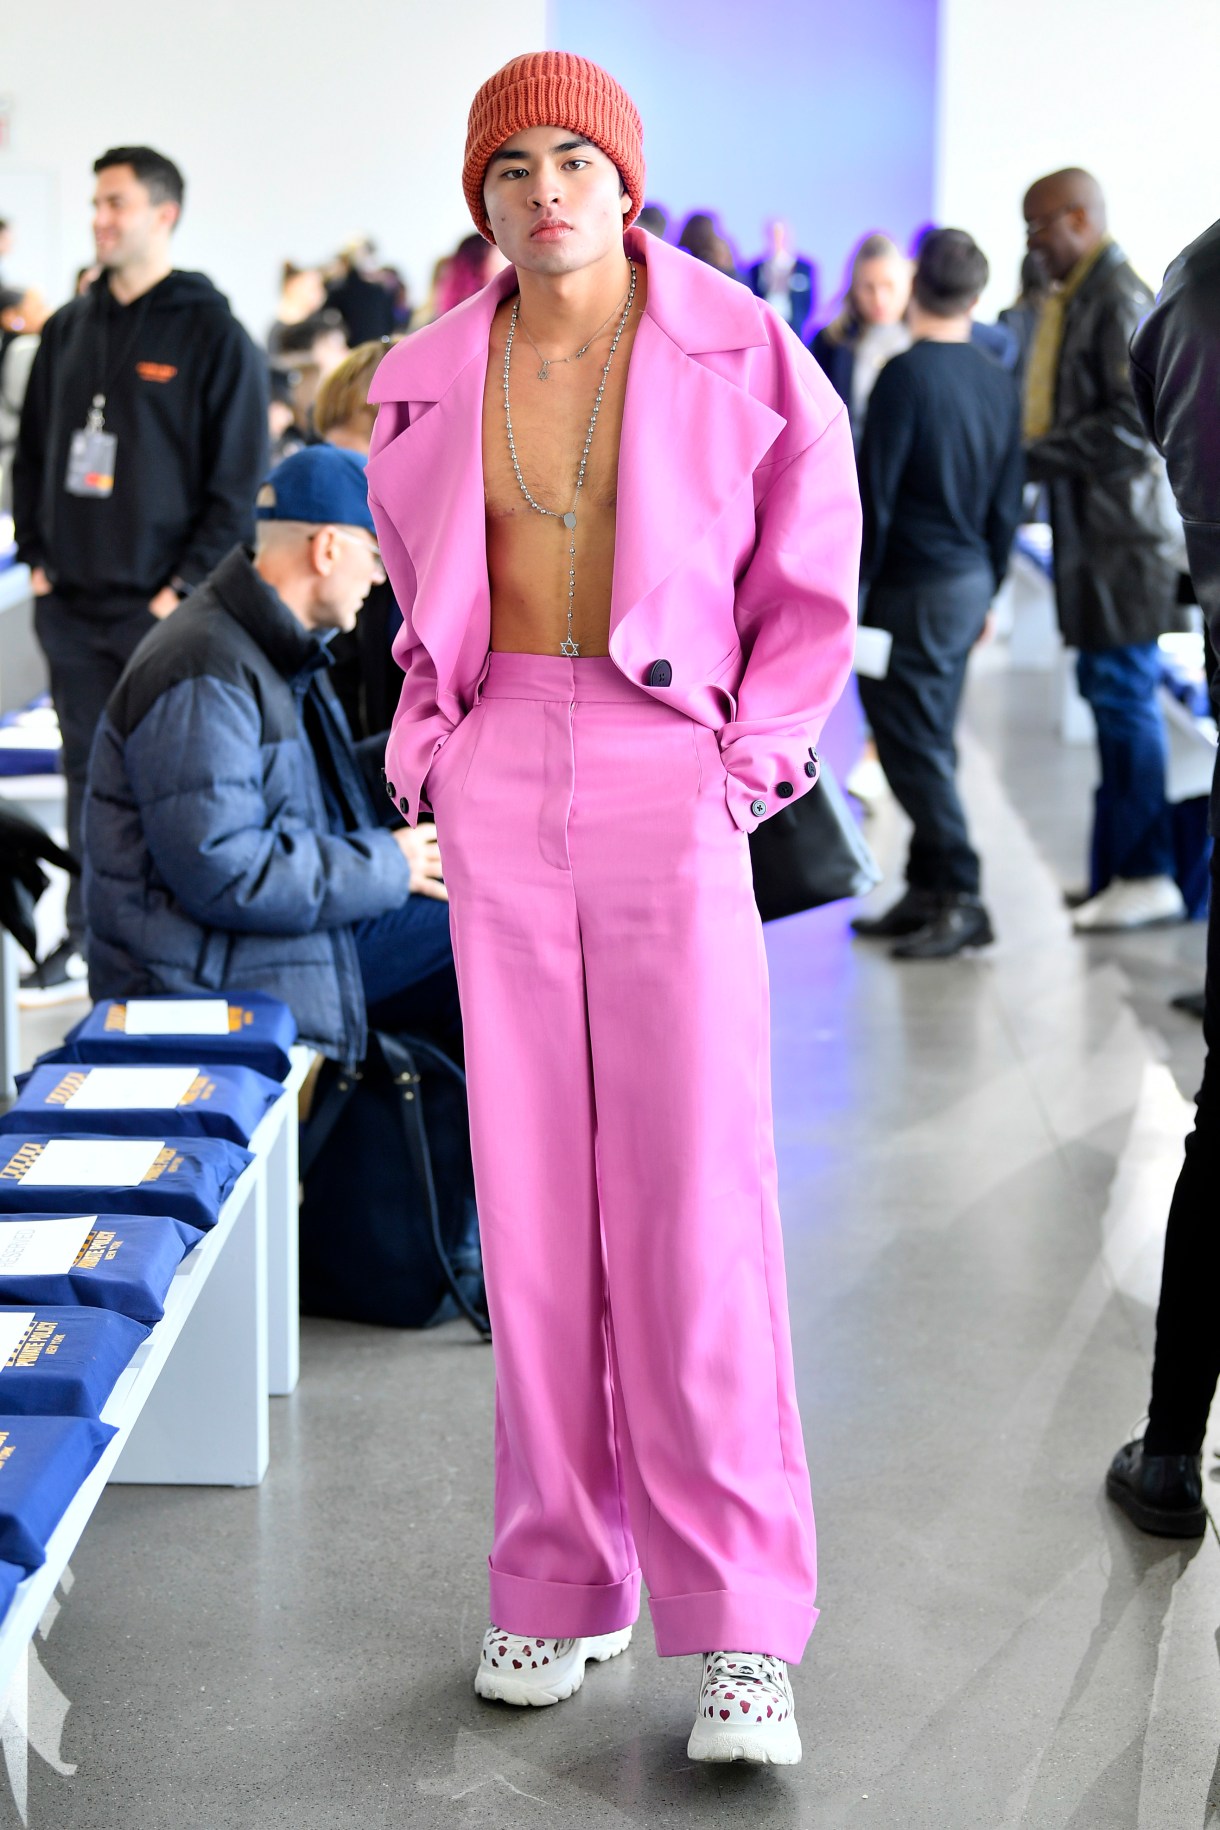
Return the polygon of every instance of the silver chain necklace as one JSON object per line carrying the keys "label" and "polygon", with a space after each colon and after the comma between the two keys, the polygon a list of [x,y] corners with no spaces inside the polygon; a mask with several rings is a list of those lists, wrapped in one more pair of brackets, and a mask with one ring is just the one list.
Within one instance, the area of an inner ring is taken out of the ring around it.
{"label": "silver chain necklace", "polygon": [[541,365],[538,371],[538,380],[545,381],[549,379],[549,370],[554,365],[564,365],[581,360],[593,344],[624,306],[621,301],[612,311],[582,347],[569,356],[557,358],[545,358],[525,324],[521,323],[520,328],[539,359]]}
{"label": "silver chain necklace", "polygon": [[507,435],[510,458],[518,486],[527,503],[537,514],[561,520],[570,535],[566,638],[560,643],[560,653],[570,657],[578,656],[581,651],[573,633],[577,510],[594,433],[611,365],[633,307],[636,289],[637,271],[634,263],[629,263],[631,277],[626,301],[601,376],[580,459],[572,508],[565,513],[545,508],[532,496],[524,480],[516,451],[509,395],[509,382],[512,348],[518,324],[520,297],[515,298],[506,342],[503,385]]}

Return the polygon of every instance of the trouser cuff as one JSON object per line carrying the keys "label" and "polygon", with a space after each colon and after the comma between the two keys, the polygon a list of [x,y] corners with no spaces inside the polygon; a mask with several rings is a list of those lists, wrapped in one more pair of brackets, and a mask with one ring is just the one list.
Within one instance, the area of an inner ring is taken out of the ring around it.
{"label": "trouser cuff", "polygon": [[594,1586],[530,1579],[498,1571],[489,1563],[490,1622],[503,1630],[526,1637],[568,1638],[601,1636],[634,1625],[639,1613],[641,1574],[637,1568],[619,1583]]}
{"label": "trouser cuff", "polygon": [[651,1596],[649,1602],[657,1648],[662,1657],[687,1656],[721,1649],[768,1654],[791,1664],[799,1664],[818,1615],[817,1608],[768,1591],[713,1591],[666,1598]]}

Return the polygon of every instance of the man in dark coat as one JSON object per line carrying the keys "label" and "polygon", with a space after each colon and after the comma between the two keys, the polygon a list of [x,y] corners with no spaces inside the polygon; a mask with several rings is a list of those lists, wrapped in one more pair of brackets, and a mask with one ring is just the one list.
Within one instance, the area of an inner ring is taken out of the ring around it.
{"label": "man in dark coat", "polygon": [[370,745],[360,755],[327,676],[330,633],[351,626],[372,583],[384,576],[367,501],[363,463],[356,454],[321,444],[292,455],[274,471],[259,496],[257,560],[235,547],[183,606],[139,647],[105,709],[90,765],[84,836],[90,989],[96,998],[239,989],[267,991],[291,1006],[303,1039],[352,1069],[365,1055],[366,1026],[425,1029],[459,1049],[457,992],[435,827],[386,829],[365,774],[377,772]]}
{"label": "man in dark coat", "polygon": [[768,242],[767,253],[749,267],[746,277],[752,293],[768,301],[803,341],[805,329],[816,305],[816,270],[811,262],[793,249],[790,226],[780,218],[773,218],[765,225]]}
{"label": "man in dark coat", "polygon": [[[1111,1464],[1106,1486],[1111,1496],[1143,1530],[1171,1536],[1201,1536],[1207,1526],[1201,1479],[1201,1452],[1208,1416],[1220,1373],[1220,1339],[1213,1310],[1220,1277],[1220,1229],[1217,1225],[1217,1192],[1220,1180],[1220,853],[1213,849],[1204,1021],[1207,1052],[1196,1115],[1168,1218],[1148,1424],[1143,1440],[1126,1444]],[[1220,424],[1215,409],[1220,397],[1220,226],[1218,221],[1187,249],[1169,269],[1159,301],[1132,343],[1132,378],[1143,421],[1166,458],[1170,480],[1183,520],[1191,580],[1209,622],[1214,647],[1220,639]],[[1212,789],[1210,828],[1220,835],[1220,771]],[[1212,702],[1220,719],[1220,678],[1212,677]]]}
{"label": "man in dark coat", "polygon": [[1169,815],[1164,792],[1166,741],[1158,694],[1160,671],[1158,637],[1178,626],[1177,566],[1169,545],[1160,462],[1143,429],[1131,384],[1128,349],[1132,335],[1153,299],[1107,231],[1104,199],[1095,178],[1076,168],[1039,179],[1023,200],[1028,242],[1057,286],[1046,299],[1028,366],[1024,401],[1028,476],[1048,486],[1059,619],[1065,642],[1078,651],[1078,685],[1095,716],[1101,772],[1093,857],[1092,896],[1075,910],[1074,925],[1081,932],[1134,928],[1183,917],[1186,908],[1176,882]]}

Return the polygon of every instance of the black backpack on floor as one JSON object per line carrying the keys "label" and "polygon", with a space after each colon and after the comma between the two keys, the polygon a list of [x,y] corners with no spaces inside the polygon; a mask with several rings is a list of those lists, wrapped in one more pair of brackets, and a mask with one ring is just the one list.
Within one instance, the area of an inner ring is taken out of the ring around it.
{"label": "black backpack on floor", "polygon": [[465,1075],[436,1045],[415,1037],[371,1031],[365,1060],[355,1076],[329,1061],[322,1063],[310,1117],[301,1134],[300,1284],[302,1313],[407,1328],[425,1328],[464,1314],[483,1335],[489,1336],[471,1161]]}

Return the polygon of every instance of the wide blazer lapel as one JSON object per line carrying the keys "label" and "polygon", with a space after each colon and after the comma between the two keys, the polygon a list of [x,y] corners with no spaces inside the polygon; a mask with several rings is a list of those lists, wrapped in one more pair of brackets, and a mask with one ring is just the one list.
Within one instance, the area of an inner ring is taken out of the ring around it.
{"label": "wide blazer lapel", "polygon": [[[752,473],[786,426],[783,417],[703,359],[767,346],[762,310],[749,289],[685,253],[634,229],[626,236],[627,253],[648,267],[648,303],[632,352],[620,446],[610,647],[626,672],[632,620],[649,597],[678,570],[741,491],[752,486]],[[740,370],[741,362],[719,365]]]}
{"label": "wide blazer lapel", "polygon": [[378,366],[369,395],[371,404],[406,403],[408,424],[370,457],[367,472],[370,492],[388,513],[409,555],[415,575],[415,596],[411,611],[414,630],[432,658],[442,691],[452,679],[477,676],[490,643],[490,595],[487,569],[485,501],[482,456],[482,408],[490,327],[499,303],[516,288],[515,271],[509,267],[473,297],[397,345]]}
{"label": "wide blazer lapel", "polygon": [[[610,634],[611,652],[626,672],[632,614],[673,574],[737,496],[784,427],[783,417],[700,358],[766,346],[762,313],[748,289],[641,231],[631,229],[625,238],[628,254],[648,268],[648,301],[632,352],[620,448]],[[367,466],[370,492],[388,513],[410,557],[415,574],[414,629],[435,663],[439,688],[477,676],[491,639],[482,448],[482,408],[491,322],[498,306],[517,286],[511,267],[471,299],[395,347],[378,368],[369,397],[374,404],[405,402],[409,424],[376,449]]]}

